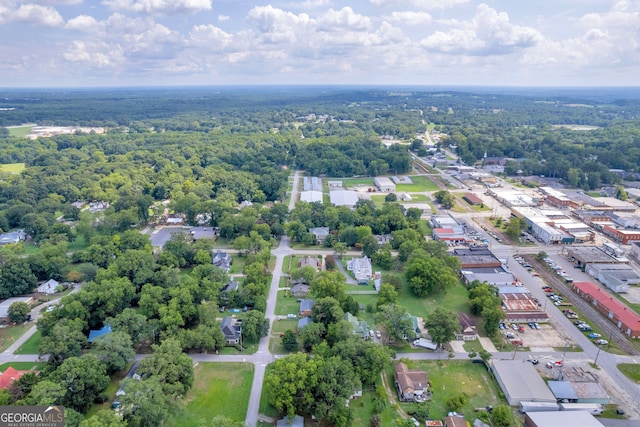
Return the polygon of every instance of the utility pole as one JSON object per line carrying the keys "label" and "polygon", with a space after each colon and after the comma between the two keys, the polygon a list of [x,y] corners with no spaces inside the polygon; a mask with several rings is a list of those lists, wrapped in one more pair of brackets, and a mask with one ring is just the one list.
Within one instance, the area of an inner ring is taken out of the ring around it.
{"label": "utility pole", "polygon": [[598,349],[594,360],[594,366],[598,367],[597,366],[597,361],[600,351],[602,347],[602,345],[598,345]]}

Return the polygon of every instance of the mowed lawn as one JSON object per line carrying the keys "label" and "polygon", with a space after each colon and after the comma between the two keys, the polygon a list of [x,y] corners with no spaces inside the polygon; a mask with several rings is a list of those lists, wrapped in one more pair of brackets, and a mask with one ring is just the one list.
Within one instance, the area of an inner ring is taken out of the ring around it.
{"label": "mowed lawn", "polygon": [[15,351],[15,354],[39,354],[39,348],[42,337],[41,331],[36,331],[26,342]]}
{"label": "mowed lawn", "polygon": [[0,172],[10,173],[14,173],[14,174],[22,172],[25,168],[25,163],[13,163],[11,164],[0,164]]}
{"label": "mowed lawn", "polygon": [[[449,411],[446,403],[449,399],[462,393],[467,394],[467,403],[461,411],[468,419],[473,419],[476,407],[484,408],[490,405],[495,406],[506,402],[499,398],[499,390],[496,382],[483,364],[466,361],[459,361],[443,360],[441,361],[405,361],[408,367],[421,369],[427,372],[429,381],[431,385],[432,399],[427,404],[429,411],[429,417],[433,419],[443,419]],[[388,372],[389,384],[393,384],[393,367]]]}
{"label": "mowed lawn", "polygon": [[401,192],[421,192],[438,191],[439,188],[432,180],[425,176],[409,176],[413,183],[411,184],[396,184],[396,191]]}
{"label": "mowed lawn", "polygon": [[208,362],[198,364],[195,368],[194,376],[195,380],[193,386],[184,399],[185,410],[168,420],[167,426],[194,427],[208,425],[211,419],[216,416],[224,416],[236,421],[245,421],[254,373],[254,366],[249,363],[218,363]]}

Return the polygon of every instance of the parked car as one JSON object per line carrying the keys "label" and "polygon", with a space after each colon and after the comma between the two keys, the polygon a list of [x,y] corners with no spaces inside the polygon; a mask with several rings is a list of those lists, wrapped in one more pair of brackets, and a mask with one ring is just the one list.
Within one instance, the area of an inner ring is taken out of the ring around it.
{"label": "parked car", "polygon": [[604,345],[608,344],[608,341],[603,339],[598,339],[594,340],[594,343],[598,345]]}
{"label": "parked car", "polygon": [[532,363],[533,365],[537,365],[539,362],[539,360],[537,359],[529,359],[528,361]]}
{"label": "parked car", "polygon": [[589,336],[589,338],[593,339],[597,338],[601,338],[602,335],[598,333],[591,333],[587,336]]}
{"label": "parked car", "polygon": [[534,327],[537,331],[538,329],[539,331],[540,327],[538,322],[534,322]]}
{"label": "parked car", "polygon": [[545,366],[550,369],[552,369],[554,365],[553,364],[552,362],[547,362]]}

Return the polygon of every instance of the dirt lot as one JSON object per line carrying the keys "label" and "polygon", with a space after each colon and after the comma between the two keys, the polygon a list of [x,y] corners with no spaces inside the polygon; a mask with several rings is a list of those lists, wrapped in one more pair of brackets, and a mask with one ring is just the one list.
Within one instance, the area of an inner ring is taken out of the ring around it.
{"label": "dirt lot", "polygon": [[547,352],[558,351],[564,348],[565,344],[569,350],[575,345],[574,341],[564,334],[556,331],[551,324],[540,323],[539,325],[540,329],[536,330],[529,327],[528,324],[523,324],[525,331],[523,332],[517,332],[512,329],[507,330],[515,335],[515,339],[519,339],[523,341],[523,346],[529,347],[531,352]]}

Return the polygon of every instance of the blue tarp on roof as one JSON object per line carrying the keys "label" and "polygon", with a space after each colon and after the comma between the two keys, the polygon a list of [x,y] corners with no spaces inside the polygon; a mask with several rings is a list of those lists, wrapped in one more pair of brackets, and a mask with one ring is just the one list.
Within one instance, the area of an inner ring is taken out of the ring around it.
{"label": "blue tarp on roof", "polygon": [[88,341],[90,343],[91,343],[96,339],[100,337],[108,334],[112,332],[112,330],[110,324],[107,324],[102,328],[98,330],[90,330]]}

